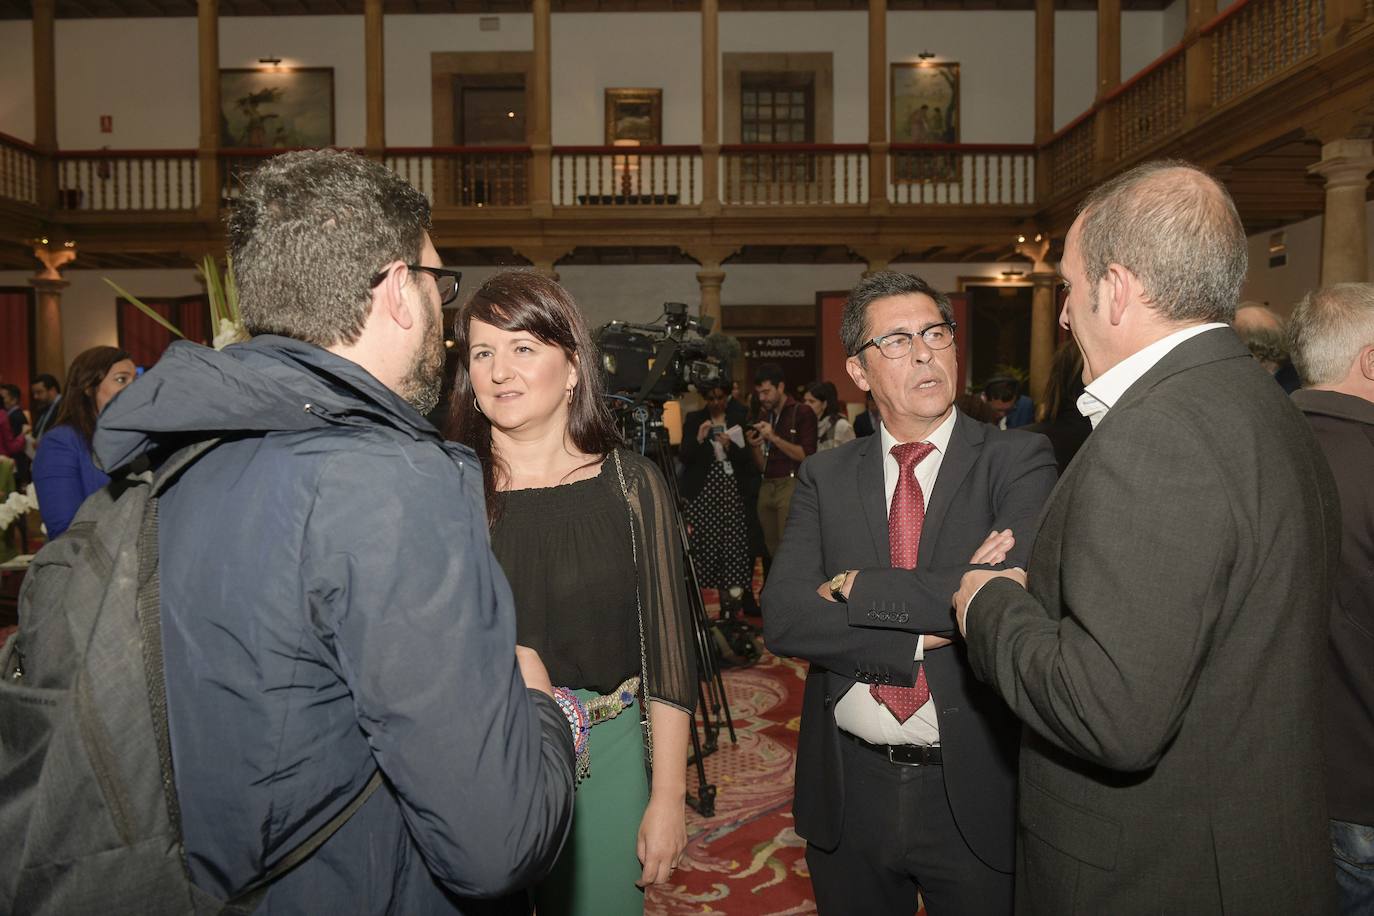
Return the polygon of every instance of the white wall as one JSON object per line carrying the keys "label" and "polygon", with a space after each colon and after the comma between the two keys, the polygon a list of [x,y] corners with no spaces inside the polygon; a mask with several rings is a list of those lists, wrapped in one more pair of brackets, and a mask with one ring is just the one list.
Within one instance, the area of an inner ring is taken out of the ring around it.
{"label": "white wall", "polygon": [[[1263,302],[1282,314],[1288,314],[1304,295],[1319,285],[1323,218],[1318,216],[1286,227],[1287,265],[1277,268],[1268,267],[1268,246],[1273,230],[1249,236],[1249,269],[1241,295],[1242,299]],[[1366,208],[1367,262],[1369,274],[1365,279],[1374,283],[1374,201],[1370,201]]]}
{"label": "white wall", "polygon": [[32,22],[28,20],[0,20],[0,132],[31,143],[35,135],[34,114],[32,40]]}
{"label": "white wall", "polygon": [[[56,26],[58,143],[62,148],[195,148],[199,134],[196,20],[188,17],[147,19],[59,19]],[[664,88],[664,141],[689,144],[700,140],[700,17],[694,13],[559,13],[552,18],[553,130],[556,144],[599,144],[603,134],[603,96],[607,86],[647,86]],[[893,11],[888,20],[888,60],[912,60],[921,49],[961,64],[964,140],[968,142],[1029,142],[1033,131],[1034,16],[1026,11],[951,12]],[[334,67],[336,143],[361,146],[365,136],[363,22],[361,16],[223,17],[220,23],[220,67],[253,67],[261,57],[280,57],[285,65]],[[396,147],[431,144],[430,54],[437,51],[530,50],[533,26],[529,14],[507,14],[496,32],[480,32],[476,15],[389,15],[385,21],[386,126],[388,142]],[[725,12],[720,15],[721,52],[774,51],[829,52],[834,56],[835,142],[864,142],[867,137],[867,15],[863,12]],[[1056,126],[1061,126],[1090,106],[1095,86],[1095,13],[1056,13]],[[32,30],[30,21],[1,21],[0,38],[0,131],[28,140],[33,138]],[[1124,74],[1152,60],[1164,48],[1167,11],[1123,14]],[[113,116],[113,133],[99,133],[99,116]]]}
{"label": "white wall", "polygon": [[499,29],[488,32],[480,31],[478,15],[387,15],[384,20],[384,81],[387,88],[385,103],[385,128],[388,145],[400,147],[424,147],[433,145],[432,119],[431,56],[434,52],[467,51],[477,52],[528,51],[532,48],[532,16],[528,14],[503,14],[498,17]]}

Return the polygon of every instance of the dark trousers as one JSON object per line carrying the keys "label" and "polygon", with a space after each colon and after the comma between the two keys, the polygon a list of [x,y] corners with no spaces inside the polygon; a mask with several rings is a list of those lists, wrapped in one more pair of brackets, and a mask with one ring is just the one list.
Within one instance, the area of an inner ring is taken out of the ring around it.
{"label": "dark trousers", "polygon": [[916,911],[918,884],[929,916],[1007,916],[1012,912],[1013,876],[990,868],[969,849],[956,824],[946,796],[942,766],[902,767],[842,736],[842,762],[844,773],[844,820],[840,844],[830,853],[808,845],[806,855],[820,916],[911,916]]}

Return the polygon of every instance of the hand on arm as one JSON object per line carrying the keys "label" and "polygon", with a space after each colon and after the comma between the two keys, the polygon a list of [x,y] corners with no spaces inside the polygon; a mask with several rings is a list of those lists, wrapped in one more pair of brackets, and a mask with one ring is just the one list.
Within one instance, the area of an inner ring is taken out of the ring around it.
{"label": "hand on arm", "polygon": [[652,700],[648,703],[653,737],[653,778],[649,803],[643,815],[637,838],[637,853],[644,871],[636,886],[666,883],[679,862],[687,841],[685,822],[686,762],[691,720],[687,713],[671,705]]}

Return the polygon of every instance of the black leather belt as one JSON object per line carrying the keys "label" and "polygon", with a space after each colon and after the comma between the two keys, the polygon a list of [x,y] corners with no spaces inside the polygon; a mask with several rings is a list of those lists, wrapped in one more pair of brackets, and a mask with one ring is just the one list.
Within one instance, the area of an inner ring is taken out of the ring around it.
{"label": "black leather belt", "polygon": [[895,765],[912,766],[942,765],[942,754],[940,746],[903,745],[883,745],[870,743],[842,729],[841,734],[855,744],[876,754],[882,755]]}

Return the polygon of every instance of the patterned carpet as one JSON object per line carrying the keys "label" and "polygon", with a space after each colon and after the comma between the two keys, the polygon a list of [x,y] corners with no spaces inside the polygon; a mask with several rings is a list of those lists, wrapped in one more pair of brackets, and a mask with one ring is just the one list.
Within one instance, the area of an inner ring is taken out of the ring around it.
{"label": "patterned carpet", "polygon": [[[689,844],[671,885],[654,887],[646,896],[645,916],[784,916],[816,912],[804,855],[804,842],[793,832],[791,811],[793,779],[805,665],[766,654],[754,667],[724,671],[726,692],[739,744],[731,744],[723,730],[718,751],[706,758],[707,779],[717,787],[716,814],[708,819],[688,811]],[[689,791],[694,791],[695,773],[689,770]]]}

